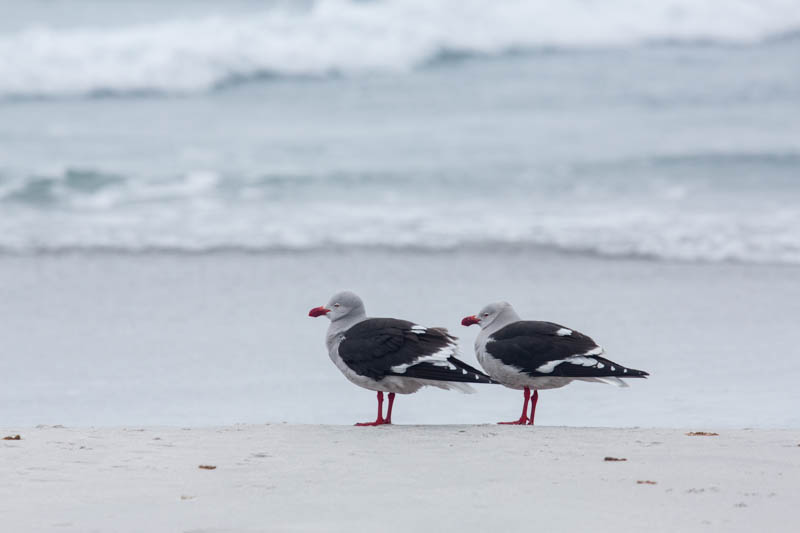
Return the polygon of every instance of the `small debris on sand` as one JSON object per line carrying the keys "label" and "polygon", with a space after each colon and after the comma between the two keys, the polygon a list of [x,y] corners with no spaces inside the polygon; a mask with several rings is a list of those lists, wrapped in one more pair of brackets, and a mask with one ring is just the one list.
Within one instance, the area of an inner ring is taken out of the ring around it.
{"label": "small debris on sand", "polygon": [[21,436],[18,434],[16,435],[3,437],[3,440],[10,440],[8,441],[15,440],[21,440]]}
{"label": "small debris on sand", "polygon": [[181,495],[180,498],[182,500],[190,500],[195,498],[195,496],[187,495]]}
{"label": "small debris on sand", "polygon": [[652,485],[656,485],[657,483],[656,481],[648,480],[637,480],[636,484],[643,484]]}
{"label": "small debris on sand", "polygon": [[688,436],[717,436],[720,434],[713,432],[698,431],[696,432],[689,432],[685,434]]}
{"label": "small debris on sand", "polygon": [[604,459],[604,461],[610,462],[627,461],[627,458],[620,458],[608,456],[607,455]]}
{"label": "small debris on sand", "polygon": [[217,468],[216,466],[212,465],[199,465],[198,468],[208,470],[213,470]]}

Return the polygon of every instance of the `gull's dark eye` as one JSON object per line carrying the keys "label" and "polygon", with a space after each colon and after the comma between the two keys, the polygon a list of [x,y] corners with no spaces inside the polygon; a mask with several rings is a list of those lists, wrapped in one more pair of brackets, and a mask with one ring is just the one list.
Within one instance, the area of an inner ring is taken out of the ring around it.
{"label": "gull's dark eye", "polygon": [[335,309],[336,308],[340,307],[340,304],[336,303],[337,304],[334,304]]}
{"label": "gull's dark eye", "polygon": [[484,313],[483,315],[484,317],[488,317],[489,315],[489,313]]}

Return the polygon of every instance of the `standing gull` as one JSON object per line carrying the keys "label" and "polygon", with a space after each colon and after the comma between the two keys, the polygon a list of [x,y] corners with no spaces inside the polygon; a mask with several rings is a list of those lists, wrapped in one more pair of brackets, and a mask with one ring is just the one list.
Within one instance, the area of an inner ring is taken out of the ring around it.
{"label": "standing gull", "polygon": [[[461,321],[464,326],[479,324],[481,329],[475,341],[476,358],[492,379],[510,388],[524,390],[524,403],[520,420],[500,424],[533,425],[539,390],[563,387],[575,380],[609,383],[624,387],[628,386],[619,378],[646,378],[649,374],[644,371],[627,368],[602,357],[604,350],[589,337],[575,330],[550,322],[522,321],[508,302],[498,302],[486,306],[476,315],[466,317]],[[531,404],[530,417],[527,413],[529,400]]]}
{"label": "standing gull", "polygon": [[[326,337],[326,343],[331,360],[350,381],[364,388],[377,391],[378,412],[376,421],[356,424],[360,426],[373,426],[390,424],[395,394],[410,394],[427,385],[464,392],[474,392],[467,383],[491,383],[491,378],[456,358],[457,350],[456,340],[443,328],[428,328],[409,321],[390,318],[367,318],[362,300],[353,292],[345,291],[334,295],[327,305],[314,308],[308,312],[311,317],[325,316],[331,320]],[[386,418],[382,413],[384,392],[388,392],[388,405]]]}

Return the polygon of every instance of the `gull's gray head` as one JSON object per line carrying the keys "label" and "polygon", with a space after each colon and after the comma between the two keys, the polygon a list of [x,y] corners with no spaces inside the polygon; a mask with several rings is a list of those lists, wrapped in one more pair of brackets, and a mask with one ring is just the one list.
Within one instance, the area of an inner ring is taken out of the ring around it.
{"label": "gull's gray head", "polygon": [[466,317],[462,320],[462,325],[467,326],[474,324],[479,324],[482,329],[484,329],[495,323],[506,323],[518,320],[520,319],[509,302],[502,301],[486,305],[477,315],[473,315]]}
{"label": "gull's gray head", "polygon": [[333,322],[349,316],[365,315],[365,309],[362,300],[354,293],[350,291],[343,291],[334,294],[326,305],[315,308],[309,312],[309,316],[315,317],[323,315],[327,317]]}

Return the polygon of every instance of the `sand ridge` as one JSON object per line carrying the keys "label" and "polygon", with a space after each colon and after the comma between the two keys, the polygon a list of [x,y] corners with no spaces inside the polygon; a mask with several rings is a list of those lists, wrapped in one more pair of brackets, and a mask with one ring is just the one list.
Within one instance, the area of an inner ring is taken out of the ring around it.
{"label": "sand ridge", "polygon": [[[0,516],[9,531],[142,531],[260,531],[432,531],[529,531],[533,525],[552,531],[793,531],[800,494],[800,430],[627,429],[547,427],[502,427],[494,425],[411,426],[404,425],[376,428],[280,424],[195,428],[150,427],[105,429],[52,427],[2,429],[1,434],[21,434],[20,441],[0,441]],[[693,430],[719,435],[688,436]]]}

